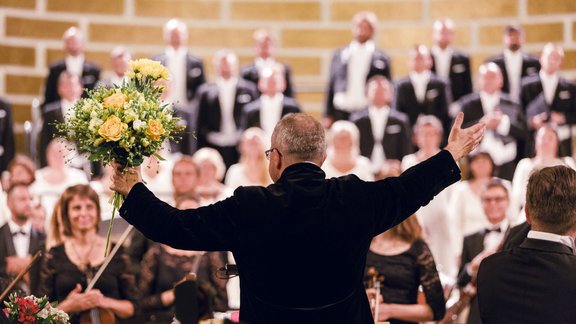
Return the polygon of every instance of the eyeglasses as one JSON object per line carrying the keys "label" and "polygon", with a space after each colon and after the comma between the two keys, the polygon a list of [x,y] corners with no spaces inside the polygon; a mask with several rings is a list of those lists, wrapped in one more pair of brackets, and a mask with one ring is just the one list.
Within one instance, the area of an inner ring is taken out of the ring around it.
{"label": "eyeglasses", "polygon": [[268,150],[267,150],[264,152],[267,160],[270,160],[270,156],[273,151],[275,150],[280,156],[281,157],[282,157],[282,153],[276,148],[272,148]]}
{"label": "eyeglasses", "polygon": [[508,197],[504,196],[500,196],[498,197],[485,197],[481,198],[482,202],[487,204],[491,202],[501,203],[502,202],[508,199]]}

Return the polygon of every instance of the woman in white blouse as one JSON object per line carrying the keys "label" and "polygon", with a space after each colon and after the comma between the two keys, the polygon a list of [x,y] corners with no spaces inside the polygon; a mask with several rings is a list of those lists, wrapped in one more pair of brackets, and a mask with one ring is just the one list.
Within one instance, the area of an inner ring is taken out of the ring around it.
{"label": "woman in white blouse", "polygon": [[373,176],[371,163],[369,159],[360,155],[359,144],[359,131],[354,123],[345,120],[341,120],[333,123],[329,133],[327,153],[327,158],[322,167],[326,174],[326,178],[342,176],[348,174],[354,174],[363,180],[368,181],[374,180]]}
{"label": "woman in white blouse", "polygon": [[226,177],[225,183],[229,188],[234,189],[240,186],[249,186],[253,185],[268,186],[272,181],[268,172],[268,163],[264,153],[267,148],[269,142],[266,138],[266,135],[262,129],[255,127],[245,129],[241,137],[239,147],[240,155],[239,162],[229,167]]}

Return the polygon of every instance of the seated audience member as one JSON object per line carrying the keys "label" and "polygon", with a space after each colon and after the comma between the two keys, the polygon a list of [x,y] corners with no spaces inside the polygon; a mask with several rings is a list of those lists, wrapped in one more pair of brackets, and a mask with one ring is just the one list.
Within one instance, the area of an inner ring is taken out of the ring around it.
{"label": "seated audience member", "polygon": [[80,323],[81,316],[89,316],[89,311],[94,308],[98,308],[100,312],[107,313],[116,318],[128,318],[134,315],[137,308],[138,295],[128,256],[122,248],[116,253],[99,279],[92,290],[86,292],[85,287],[104,261],[105,238],[98,236],[100,220],[100,211],[99,198],[96,192],[87,185],[76,185],[66,189],[61,197],[62,243],[53,247],[47,252],[41,272],[41,280],[42,294],[47,295],[49,300],[58,302],[58,308],[70,315],[72,323]]}
{"label": "seated audience member", "polygon": [[360,153],[371,160],[372,166],[372,170],[376,179],[380,179],[390,176],[397,176],[401,173],[400,162],[404,156],[412,152],[412,145],[410,137],[410,129],[407,115],[390,108],[394,98],[394,92],[391,84],[384,76],[376,75],[368,80],[367,85],[367,109],[352,114],[351,119],[355,123],[359,130],[360,140],[359,144],[360,148]]}
{"label": "seated audience member", "polygon": [[27,156],[21,154],[17,154],[9,163],[7,169],[2,176],[2,190],[0,190],[0,225],[5,223],[11,217],[6,202],[6,191],[12,186],[16,184],[24,184],[31,185],[35,180],[35,175],[36,167],[33,161]]}
{"label": "seated audience member", "polygon": [[240,186],[249,186],[253,185],[266,186],[272,183],[268,171],[268,163],[266,159],[265,151],[268,146],[269,140],[260,128],[253,127],[244,131],[241,137],[239,145],[240,157],[239,162],[231,166],[226,173],[225,181],[225,185],[231,189],[235,189]]}
{"label": "seated audience member", "polygon": [[[7,223],[0,227],[0,277],[5,278],[13,279],[28,266],[36,252],[43,250],[45,237],[44,234],[36,230],[32,225],[33,199],[27,184],[20,183],[12,185],[7,192],[7,205],[10,215]],[[23,278],[17,283],[17,287],[21,289],[27,294],[34,294],[39,297],[39,279],[40,263],[37,262]]]}
{"label": "seated audience member", "polygon": [[485,63],[478,68],[478,81],[479,91],[463,97],[458,104],[464,115],[464,126],[470,126],[482,120],[486,125],[486,131],[483,139],[479,146],[481,150],[488,152],[492,157],[497,168],[497,176],[504,179],[512,180],[516,164],[523,154],[527,133],[524,113],[519,105],[507,94],[501,92],[503,82],[502,73],[496,63]]}
{"label": "seated audience member", "polygon": [[563,165],[576,169],[576,162],[570,157],[559,157],[559,142],[558,135],[553,125],[549,124],[545,124],[536,132],[534,141],[535,145],[535,156],[531,158],[525,158],[519,161],[513,179],[513,194],[521,206],[526,205],[526,189],[530,175],[535,170],[550,166]]}
{"label": "seated audience member", "polygon": [[[195,273],[197,277],[197,283],[204,288],[203,290],[209,294],[211,300],[210,304],[212,309],[218,311],[227,311],[226,281],[216,277],[217,270],[225,265],[218,252],[209,252],[180,250],[172,248],[167,245],[155,243],[146,253],[141,264],[142,269],[139,287],[142,294],[141,307],[143,314],[142,322],[151,323],[171,323],[174,315],[174,307],[175,297],[173,287],[189,273]],[[198,201],[191,197],[184,197],[178,200],[176,207],[180,209],[191,209],[200,207]]]}
{"label": "seated audience member", "polygon": [[198,183],[199,170],[198,166],[191,156],[184,155],[174,162],[172,170],[173,204],[177,201],[180,196],[196,196],[196,187]]}
{"label": "seated audience member", "polygon": [[[441,121],[444,129],[450,129],[451,123],[451,119],[448,111],[448,107],[451,102],[451,97],[449,87],[444,80],[431,73],[432,61],[430,52],[426,46],[422,45],[417,45],[410,49],[408,59],[409,75],[396,81],[396,91],[394,108],[399,111],[408,115],[409,124],[412,128],[417,119],[420,115],[434,115]],[[443,142],[446,142],[447,133]]]}
{"label": "seated audience member", "polygon": [[195,193],[199,198],[200,203],[202,206],[210,204],[223,199],[232,195],[232,190],[222,183],[226,170],[225,165],[221,156],[216,149],[208,148],[202,148],[195,153],[192,158],[198,167],[198,180],[195,189]]}
{"label": "seated audience member", "polygon": [[[450,222],[449,216],[447,212],[447,207],[450,200],[451,188],[448,188],[441,192],[427,205],[422,207],[416,212],[416,216],[422,228],[423,236],[431,251],[440,273],[443,285],[450,286],[453,282],[457,274],[458,261],[457,258],[459,249],[455,247],[460,243],[456,241],[453,228],[454,224]],[[419,117],[414,127],[414,139],[415,143],[418,148],[417,152],[405,156],[402,160],[402,170],[404,171],[413,166],[428,159],[439,152],[443,134],[442,123],[434,116],[428,115],[424,115]]]}
{"label": "seated audience member", "polygon": [[576,236],[576,171],[565,166],[545,167],[533,173],[528,182],[526,198],[526,216],[533,229],[527,233],[527,238],[520,246],[493,255],[483,260],[478,271],[478,299],[481,319],[485,323],[573,323],[576,316],[573,297],[576,293],[576,282],[573,277],[576,272],[576,257],[574,253],[574,240]]}
{"label": "seated audience member", "polygon": [[64,33],[62,37],[66,57],[51,64],[49,68],[49,73],[47,77],[44,92],[44,105],[59,101],[62,95],[58,89],[60,81],[59,80],[62,73],[67,73],[76,77],[80,82],[81,89],[83,88],[90,90],[94,88],[98,81],[100,76],[100,68],[95,64],[85,59],[84,54],[84,39],[82,31],[76,27],[70,27]]}
{"label": "seated audience member", "polygon": [[49,144],[46,151],[47,166],[37,170],[35,177],[36,179],[31,188],[33,192],[40,200],[46,211],[51,214],[57,201],[66,188],[76,184],[88,184],[88,179],[85,172],[71,167],[67,164],[66,160],[75,152],[70,150],[70,144],[60,139],[53,139]]}
{"label": "seated audience member", "polygon": [[366,93],[366,83],[369,78],[376,75],[382,75],[391,81],[391,66],[389,56],[378,47],[374,39],[378,28],[378,18],[373,12],[362,11],[355,14],[352,20],[352,39],[349,44],[334,51],[330,65],[328,87],[326,94],[326,101],[323,116],[324,127],[329,128],[334,121],[341,120],[348,120],[351,113],[365,109],[367,104]]}
{"label": "seated audience member", "polygon": [[372,164],[368,158],[360,155],[360,135],[358,129],[354,123],[344,120],[340,120],[333,123],[327,141],[327,157],[322,166],[327,178],[338,177],[349,174],[353,174],[366,181],[373,181],[374,177],[372,171]]}
{"label": "seated audience member", "polygon": [[262,29],[258,29],[253,34],[255,54],[256,55],[254,61],[242,67],[240,71],[241,78],[253,83],[256,87],[259,83],[259,80],[262,70],[276,64],[282,64],[283,67],[286,84],[283,94],[288,97],[295,97],[294,88],[291,81],[292,79],[292,73],[289,65],[280,63],[274,58],[275,44],[275,40],[274,36],[270,30]]}
{"label": "seated audience member", "polygon": [[[375,316],[376,321],[388,321],[392,324],[405,323],[414,323],[441,319],[445,313],[445,300],[442,287],[433,257],[426,243],[422,240],[421,229],[416,218],[412,216],[393,228],[373,238],[367,256],[366,269],[374,268],[379,276],[383,276],[384,280],[381,286],[381,296],[374,296],[374,290],[368,290],[369,296],[379,302],[378,312]],[[426,299],[424,303],[418,303],[418,293],[421,285]]]}
{"label": "seated audience member", "polygon": [[[449,218],[453,226],[455,242],[462,242],[464,237],[477,232],[490,226],[483,211],[483,207],[481,198],[481,194],[486,184],[493,178],[495,170],[494,163],[490,155],[486,152],[479,151],[471,154],[469,157],[469,179],[456,184],[452,189],[450,202],[446,209],[449,214]],[[518,207],[511,195],[507,216],[511,223],[515,225],[518,215]],[[505,186],[511,187],[511,184],[507,181],[503,181]],[[456,246],[459,252],[461,245]]]}
{"label": "seated audience member", "polygon": [[284,97],[283,92],[286,87],[286,82],[284,74],[283,66],[279,64],[275,64],[262,70],[258,84],[258,88],[262,93],[260,97],[252,102],[245,105],[243,114],[242,129],[246,129],[252,127],[258,127],[263,129],[266,133],[267,137],[271,137],[272,131],[279,120],[285,115],[291,113],[296,113],[301,111],[299,104],[294,98],[285,96]]}
{"label": "seated audience member", "polygon": [[239,153],[237,148],[241,133],[241,120],[245,105],[259,97],[255,84],[238,77],[238,56],[230,50],[223,49],[216,53],[213,60],[216,78],[214,83],[208,83],[199,88],[197,97],[198,107],[197,129],[198,147],[211,147],[217,149],[224,159],[227,168],[238,162]]}
{"label": "seated audience member", "polygon": [[467,292],[473,296],[470,306],[467,323],[482,323],[478,309],[478,302],[475,297],[476,277],[479,266],[483,259],[499,250],[504,238],[504,234],[508,230],[509,222],[506,216],[506,212],[510,203],[508,188],[501,179],[495,178],[486,183],[481,193],[482,209],[489,225],[485,228],[464,238],[463,242],[460,271],[457,284],[463,294],[465,288],[471,287]]}

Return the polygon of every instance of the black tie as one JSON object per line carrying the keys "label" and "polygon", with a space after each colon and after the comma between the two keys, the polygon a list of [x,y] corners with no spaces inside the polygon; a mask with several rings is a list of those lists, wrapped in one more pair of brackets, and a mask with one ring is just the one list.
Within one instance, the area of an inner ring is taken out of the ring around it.
{"label": "black tie", "polygon": [[486,229],[486,231],[487,233],[492,232],[496,232],[500,233],[501,231],[502,230],[498,227],[499,228],[490,228]]}
{"label": "black tie", "polygon": [[17,230],[19,231],[12,232],[12,234],[13,236],[22,235],[26,236],[27,234],[26,232],[22,230]]}

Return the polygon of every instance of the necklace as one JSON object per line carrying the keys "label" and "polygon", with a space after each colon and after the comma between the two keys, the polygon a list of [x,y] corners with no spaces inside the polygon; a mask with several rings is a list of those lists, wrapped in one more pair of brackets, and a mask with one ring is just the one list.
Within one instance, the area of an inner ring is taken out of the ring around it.
{"label": "necklace", "polygon": [[80,267],[81,271],[84,272],[90,267],[90,261],[89,263],[90,256],[95,244],[95,240],[92,240],[92,242],[84,258],[80,256],[80,254],[76,248],[75,244],[74,243],[71,239],[70,243],[73,253],[80,263],[79,267]]}

